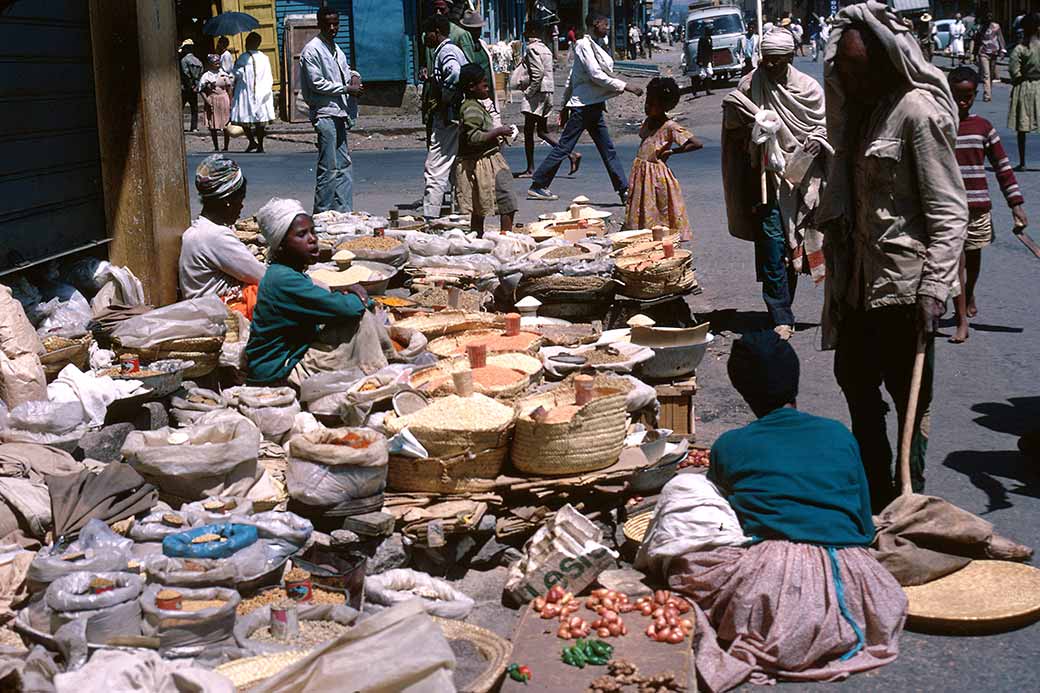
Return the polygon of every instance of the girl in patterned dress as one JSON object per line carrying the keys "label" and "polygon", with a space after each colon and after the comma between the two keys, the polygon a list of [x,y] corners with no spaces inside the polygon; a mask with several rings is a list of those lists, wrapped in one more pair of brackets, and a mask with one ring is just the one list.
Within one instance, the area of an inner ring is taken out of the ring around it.
{"label": "girl in patterned dress", "polygon": [[687,241],[691,239],[691,231],[682,192],[677,180],[666,164],[671,155],[700,149],[704,146],[692,133],[669,118],[667,111],[678,104],[681,91],[674,79],[657,77],[651,80],[647,88],[645,110],[647,117],[640,129],[641,144],[631,170],[628,202],[625,227],[629,229],[647,229],[660,225],[680,234],[680,240]]}

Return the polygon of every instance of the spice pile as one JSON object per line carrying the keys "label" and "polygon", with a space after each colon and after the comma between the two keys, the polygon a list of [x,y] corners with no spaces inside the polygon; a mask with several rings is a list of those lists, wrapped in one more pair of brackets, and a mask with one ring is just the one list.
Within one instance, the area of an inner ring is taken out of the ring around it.
{"label": "spice pile", "polygon": [[400,417],[399,424],[402,427],[406,425],[414,429],[431,428],[449,431],[466,431],[485,430],[506,426],[512,421],[514,414],[513,408],[502,404],[495,400],[479,394],[468,397],[461,397],[457,395],[451,395],[436,400],[419,411],[404,417]]}
{"label": "spice pile", "polygon": [[[339,637],[349,630],[349,626],[330,620],[299,620],[299,633],[291,637],[287,643],[295,647],[311,647]],[[263,626],[249,635],[250,639],[262,642],[287,642],[274,636],[269,627]]]}
{"label": "spice pile", "polygon": [[686,686],[677,681],[674,673],[666,673],[645,677],[639,675],[638,666],[622,658],[607,662],[608,674],[597,678],[592,681],[587,693],[619,693],[626,690],[627,686],[636,686],[636,693],[667,693],[671,691],[681,692],[686,690]]}
{"label": "spice pile", "polygon": [[[239,616],[247,615],[260,608],[281,602],[285,599],[286,595],[284,590],[280,588],[269,588],[250,597],[241,599],[236,611]],[[312,599],[310,604],[325,605],[342,605],[346,603],[346,594],[327,590],[314,586],[312,590]]]}
{"label": "spice pile", "polygon": [[385,251],[394,249],[401,245],[401,241],[391,237],[385,236],[364,236],[358,238],[345,241],[341,243],[337,246],[337,250],[346,250],[350,251],[365,250],[378,250]]}
{"label": "spice pile", "polygon": [[[446,307],[449,302],[449,290],[439,287],[428,287],[412,295],[411,300],[423,307]],[[471,290],[461,291],[458,309],[475,312],[481,310],[488,296],[483,292]]]}
{"label": "spice pile", "polygon": [[561,259],[584,254],[588,251],[572,245],[567,245],[552,250],[542,256],[543,260]]}
{"label": "spice pile", "polygon": [[[366,437],[353,432],[348,432],[343,436],[330,441],[330,444],[347,446],[356,449],[364,449],[369,447],[373,441]],[[292,569],[289,574],[293,574],[298,569]],[[366,391],[363,387],[360,391]],[[308,572],[307,578],[311,577]],[[286,580],[290,579],[287,575]],[[300,579],[307,579],[305,578],[297,578]]]}

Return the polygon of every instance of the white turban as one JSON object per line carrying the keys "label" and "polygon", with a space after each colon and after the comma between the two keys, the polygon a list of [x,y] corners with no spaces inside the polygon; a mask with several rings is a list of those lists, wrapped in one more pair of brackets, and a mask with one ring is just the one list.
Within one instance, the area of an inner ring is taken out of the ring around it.
{"label": "white turban", "polygon": [[761,47],[761,52],[763,56],[770,55],[782,55],[793,54],[795,51],[795,41],[792,33],[785,28],[775,28],[763,36]]}
{"label": "white turban", "polygon": [[257,222],[268,246],[267,255],[267,263],[271,262],[285,237],[292,222],[299,214],[309,214],[298,200],[290,199],[272,198],[260,208],[256,215]]}

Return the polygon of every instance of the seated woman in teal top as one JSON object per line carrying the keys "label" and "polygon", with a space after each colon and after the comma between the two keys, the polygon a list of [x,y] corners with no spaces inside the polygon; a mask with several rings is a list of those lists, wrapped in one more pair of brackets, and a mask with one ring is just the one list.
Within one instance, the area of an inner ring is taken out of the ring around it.
{"label": "seated woman in teal top", "polygon": [[257,212],[257,221],[267,242],[269,267],[260,283],[246,353],[248,373],[247,382],[252,385],[283,384],[304,356],[323,325],[341,322],[357,324],[370,304],[366,291],[358,285],[349,287],[342,293],[328,290],[315,284],[303,271],[318,260],[319,248],[312,218],[298,201],[273,198]]}

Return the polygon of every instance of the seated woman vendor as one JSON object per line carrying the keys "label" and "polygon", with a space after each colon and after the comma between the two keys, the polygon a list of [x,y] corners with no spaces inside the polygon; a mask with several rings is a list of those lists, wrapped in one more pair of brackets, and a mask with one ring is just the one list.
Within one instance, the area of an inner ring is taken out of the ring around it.
{"label": "seated woman vendor", "polygon": [[237,163],[218,154],[207,157],[196,170],[195,183],[202,202],[202,210],[199,216],[183,234],[179,263],[179,281],[183,299],[190,299],[216,294],[233,309],[251,318],[258,285],[265,272],[265,267],[235,235],[231,227],[237,220],[242,210],[246,193],[246,181]]}
{"label": "seated woman vendor", "polygon": [[318,260],[319,248],[312,218],[298,201],[274,198],[267,203],[257,212],[257,220],[268,247],[268,269],[260,284],[248,343],[245,350],[248,367],[248,383],[255,385],[280,384],[294,379],[290,377],[308,350],[323,325],[338,323],[358,323],[371,303],[364,288],[356,285],[348,287],[341,293],[331,291],[315,284],[303,270]]}
{"label": "seated woman vendor", "polygon": [[696,604],[699,636],[695,645],[696,667],[709,691],[727,690],[745,682],[770,683],[776,680],[833,681],[892,662],[898,654],[898,639],[906,616],[906,598],[897,581],[867,552],[874,535],[868,488],[856,440],[842,423],[801,412],[795,406],[800,365],[792,346],[772,332],[751,333],[734,343],[727,368],[732,382],[759,419],[719,437],[712,449],[709,474],[679,474],[664,488],[635,565],[662,576],[672,589],[688,594]]}

